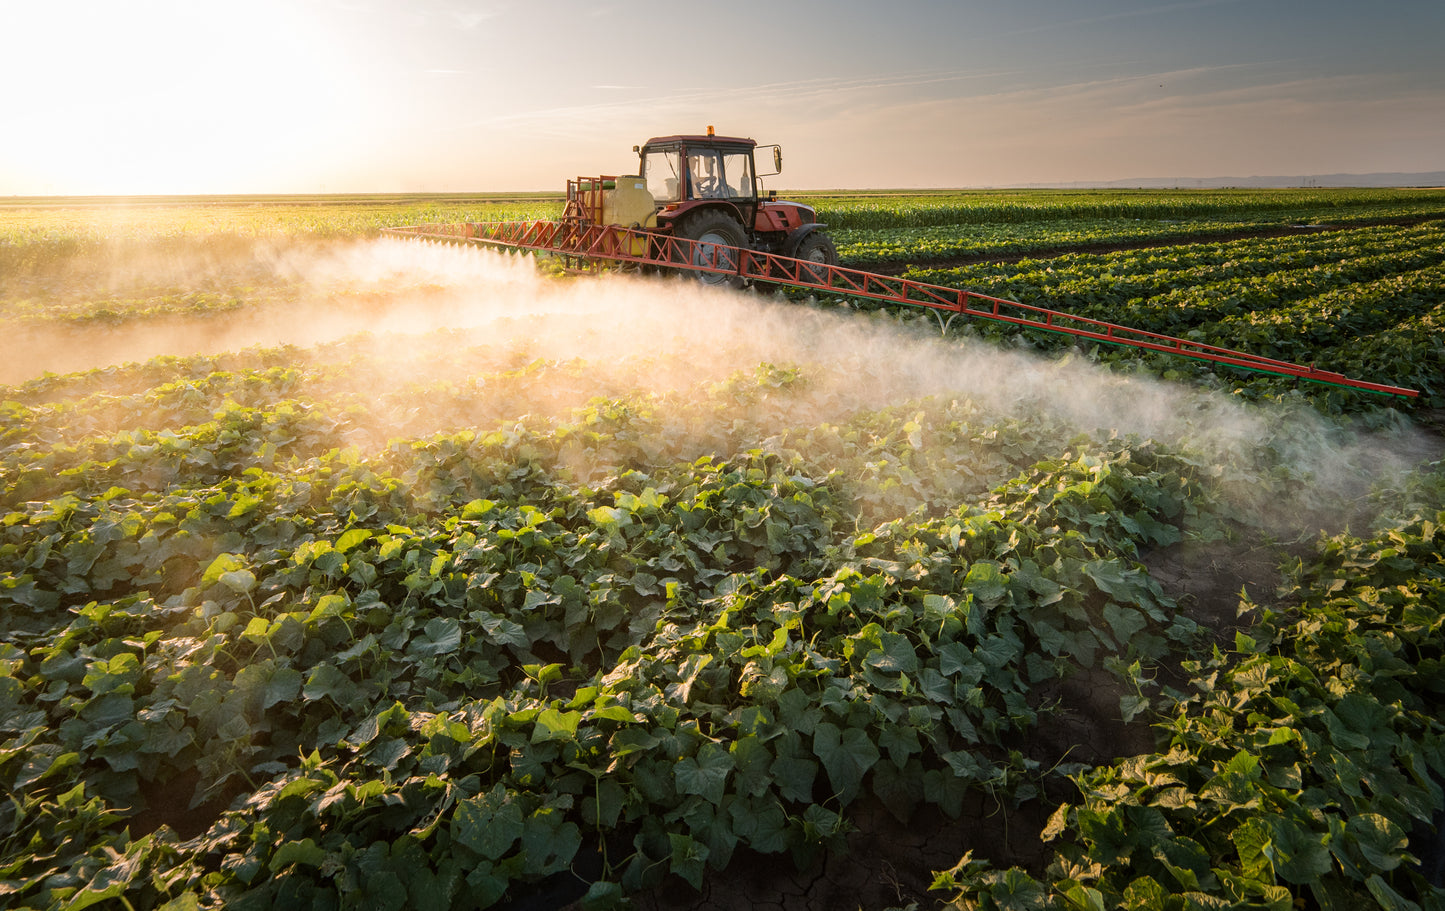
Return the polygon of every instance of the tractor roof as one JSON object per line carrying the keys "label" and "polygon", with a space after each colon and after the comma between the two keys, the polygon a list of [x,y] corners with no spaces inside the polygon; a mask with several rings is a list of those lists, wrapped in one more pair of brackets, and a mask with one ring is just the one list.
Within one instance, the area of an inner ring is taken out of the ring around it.
{"label": "tractor roof", "polygon": [[713,135],[686,135],[681,134],[651,138],[645,143],[645,147],[676,144],[692,146],[697,145],[728,145],[752,148],[756,146],[756,141],[750,138],[732,137]]}

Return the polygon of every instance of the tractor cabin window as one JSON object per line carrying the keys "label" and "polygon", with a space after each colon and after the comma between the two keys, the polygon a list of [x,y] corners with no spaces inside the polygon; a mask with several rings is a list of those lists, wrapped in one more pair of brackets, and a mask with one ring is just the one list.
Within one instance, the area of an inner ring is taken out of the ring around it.
{"label": "tractor cabin window", "polygon": [[735,198],[752,198],[755,193],[753,177],[751,170],[751,156],[743,153],[732,153],[724,156],[724,172],[729,195]]}
{"label": "tractor cabin window", "polygon": [[713,149],[691,153],[688,157],[692,199],[725,198],[751,198],[754,194],[749,155],[742,153],[723,153]]}
{"label": "tractor cabin window", "polygon": [[653,151],[646,155],[643,164],[643,174],[649,192],[657,202],[678,202],[681,198],[680,154],[676,151]]}
{"label": "tractor cabin window", "polygon": [[721,155],[713,149],[689,154],[688,158],[691,198],[696,199],[725,198],[727,194],[727,186],[723,179]]}

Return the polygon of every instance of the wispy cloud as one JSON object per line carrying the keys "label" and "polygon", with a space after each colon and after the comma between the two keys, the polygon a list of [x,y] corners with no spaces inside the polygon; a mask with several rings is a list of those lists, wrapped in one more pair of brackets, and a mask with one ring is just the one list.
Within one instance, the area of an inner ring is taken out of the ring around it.
{"label": "wispy cloud", "polygon": [[987,81],[1012,75],[1008,70],[984,73],[965,71],[934,71],[930,72],[891,74],[869,77],[827,77],[712,89],[699,89],[661,94],[649,93],[645,87],[614,84],[595,84],[595,89],[637,92],[634,97],[583,104],[559,106],[491,116],[459,125],[459,129],[481,126],[505,126],[510,127],[556,125],[586,126],[594,122],[612,122],[629,117],[636,119],[638,115],[630,112],[645,111],[654,115],[678,110],[694,117],[696,111],[735,103],[741,98],[758,105],[780,102],[794,104],[822,99],[840,99],[864,93],[956,84],[962,86],[971,81]]}
{"label": "wispy cloud", "polygon": [[461,0],[461,2],[450,2],[446,10],[447,18],[457,27],[465,31],[474,30],[484,22],[496,18],[506,11],[507,4],[485,0]]}
{"label": "wispy cloud", "polygon": [[[1431,165],[1419,151],[1442,135],[1439,123],[1445,122],[1445,92],[1409,85],[1403,77],[1344,75],[1304,78],[1260,64],[1189,68],[944,99],[922,99],[876,110],[862,119],[852,111],[810,124],[812,130],[866,129],[885,149],[872,157],[880,166],[914,168],[920,185],[1015,185],[1037,182],[1160,177],[1425,170]],[[845,149],[828,160],[821,185],[854,185],[867,149]],[[1420,128],[1407,134],[1398,127],[1413,114]],[[953,150],[947,155],[918,153],[921,148]]]}
{"label": "wispy cloud", "polygon": [[1036,33],[1076,29],[1082,26],[1100,23],[1172,13],[1186,10],[1225,6],[1235,6],[1247,3],[1250,0],[1188,0],[1190,1],[1166,4],[1146,5],[1140,8],[1073,19],[1060,18],[1042,24],[995,34],[991,38],[1003,38]]}
{"label": "wispy cloud", "polygon": [[469,31],[474,29],[482,23],[496,16],[496,12],[462,12],[458,11],[452,13],[452,18],[456,25],[463,30]]}

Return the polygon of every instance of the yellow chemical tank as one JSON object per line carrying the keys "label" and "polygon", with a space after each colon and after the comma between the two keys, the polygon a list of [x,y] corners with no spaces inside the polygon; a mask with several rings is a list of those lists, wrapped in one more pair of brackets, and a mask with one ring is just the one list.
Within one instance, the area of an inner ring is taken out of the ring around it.
{"label": "yellow chemical tank", "polygon": [[[656,204],[642,177],[624,176],[615,178],[615,186],[604,193],[602,217],[603,223],[630,228],[656,228]],[[640,238],[633,241],[631,253],[639,256],[646,253],[646,240]]]}

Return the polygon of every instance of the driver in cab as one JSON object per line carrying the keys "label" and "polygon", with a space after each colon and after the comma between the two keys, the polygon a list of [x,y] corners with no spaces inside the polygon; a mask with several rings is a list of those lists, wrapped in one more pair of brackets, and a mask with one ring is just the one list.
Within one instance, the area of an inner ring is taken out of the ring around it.
{"label": "driver in cab", "polygon": [[727,186],[722,179],[717,156],[712,154],[690,155],[689,165],[690,177],[693,189],[693,198],[724,198],[728,196]]}

